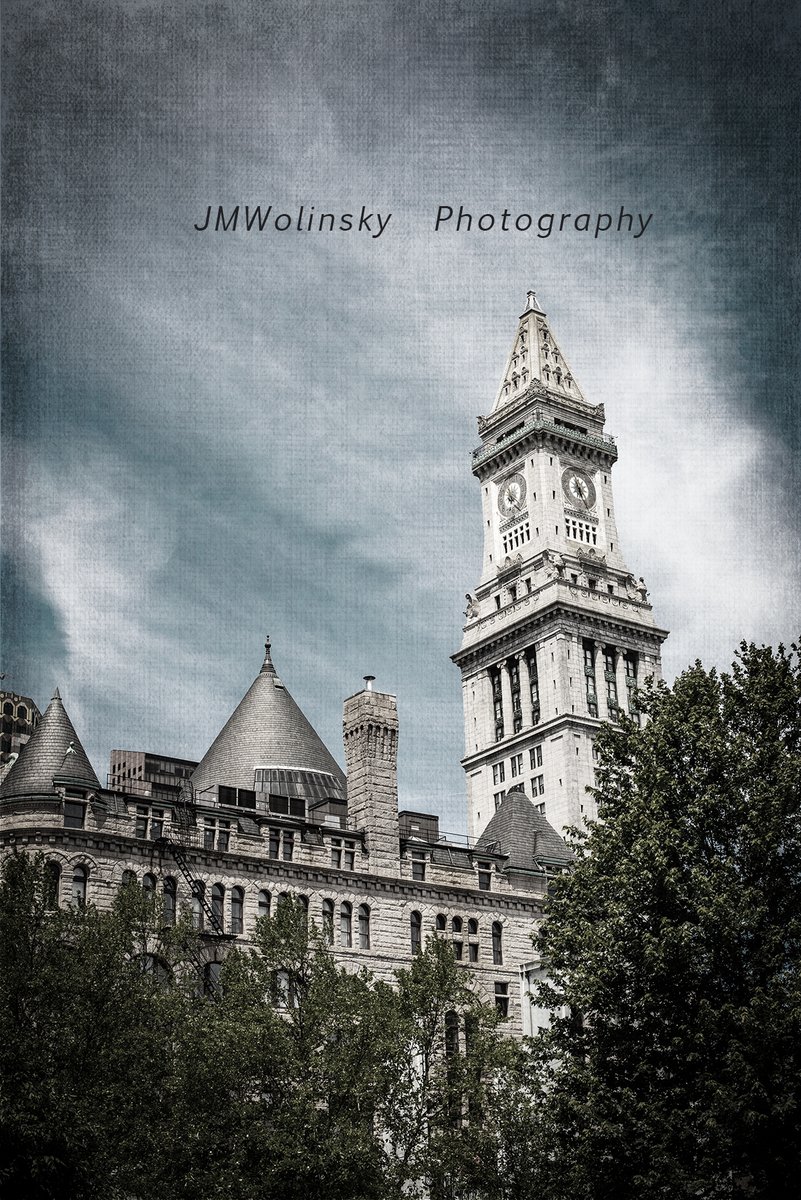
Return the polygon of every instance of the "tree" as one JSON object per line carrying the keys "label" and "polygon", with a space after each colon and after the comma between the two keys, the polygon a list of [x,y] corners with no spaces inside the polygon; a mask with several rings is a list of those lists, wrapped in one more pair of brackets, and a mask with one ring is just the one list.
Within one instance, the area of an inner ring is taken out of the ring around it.
{"label": "tree", "polygon": [[534,1085],[523,1131],[518,1118],[508,1157],[521,1194],[578,1200],[591,1197],[640,1198],[797,1197],[801,1192],[801,679],[797,654],[743,645],[731,673],[719,676],[697,664],[679,677],[673,687],[648,687],[640,701],[649,721],[641,729],[628,720],[599,732],[598,821],[576,844],[576,866],[553,885],[539,948],[551,975],[540,996],[554,1012],[553,1024],[534,1044]]}
{"label": "tree", "polygon": [[181,1004],[181,990],[166,992],[153,965],[171,951],[159,932],[154,903],[137,888],[124,888],[111,913],[101,917],[93,908],[56,909],[44,857],[13,854],[4,860],[0,888],[0,1182],[9,1195],[36,1197],[113,1196],[132,1159],[145,1162],[156,1141],[151,1118],[154,1091],[165,1070],[165,1033],[170,1027],[169,1013]]}

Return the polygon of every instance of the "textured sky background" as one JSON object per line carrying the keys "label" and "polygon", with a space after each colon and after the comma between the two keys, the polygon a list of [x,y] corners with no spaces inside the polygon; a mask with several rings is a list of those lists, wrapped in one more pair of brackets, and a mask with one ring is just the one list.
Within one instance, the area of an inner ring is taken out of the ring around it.
{"label": "textured sky background", "polygon": [[[621,454],[615,474],[619,531],[631,570],[646,577],[658,622],[673,631],[664,651],[668,677],[697,657],[726,667],[740,638],[791,641],[798,630],[801,419],[798,406],[799,12],[796,4],[462,3],[32,3],[5,4],[4,155],[3,661],[6,684],[45,703],[57,684],[101,778],[112,746],[200,757],[258,670],[266,632],[285,683],[340,760],[341,702],[369,672],[398,697],[401,719],[401,804],[440,811],[446,828],[462,827],[460,679],[448,656],[459,646],[465,592],[478,580],[482,537],[478,486],[468,470],[477,413],[489,411],[527,288],[534,286],[585,395],[604,405]],[[462,204],[471,212],[654,212],[645,236],[432,232],[437,204]],[[393,213],[381,239],[353,233],[195,233],[209,204]]]}

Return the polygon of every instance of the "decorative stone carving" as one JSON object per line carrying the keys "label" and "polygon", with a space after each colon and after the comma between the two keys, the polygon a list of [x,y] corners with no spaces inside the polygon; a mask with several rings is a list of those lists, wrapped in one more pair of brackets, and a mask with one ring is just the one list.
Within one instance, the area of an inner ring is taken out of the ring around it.
{"label": "decorative stone carving", "polygon": [[479,609],[477,599],[474,594],[468,592],[465,597],[467,602],[467,607],[464,615],[470,620],[477,618],[479,615]]}

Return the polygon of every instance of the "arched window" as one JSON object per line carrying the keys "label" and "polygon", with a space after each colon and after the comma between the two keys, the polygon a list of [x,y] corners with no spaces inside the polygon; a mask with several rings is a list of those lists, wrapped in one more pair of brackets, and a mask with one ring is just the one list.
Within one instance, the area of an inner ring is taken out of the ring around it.
{"label": "arched window", "polygon": [[218,962],[207,962],[204,968],[204,994],[212,998],[216,997],[221,993],[220,976],[222,963]]}
{"label": "arched window", "polygon": [[218,930],[224,930],[224,905],[225,889],[223,885],[219,883],[215,883],[212,888],[211,901],[211,907],[216,926]]}
{"label": "arched window", "polygon": [[132,870],[128,869],[123,872],[121,879],[121,887],[126,887],[136,885],[137,881],[136,873]]}
{"label": "arched window", "polygon": [[492,925],[492,943],[493,963],[497,965],[502,965],[503,961],[502,930],[502,923],[495,921]]}
{"label": "arched window", "polygon": [[451,926],[453,934],[461,934],[462,930],[462,918],[458,916],[452,918]]}
{"label": "arched window", "polygon": [[13,716],[14,710],[12,702],[5,702],[3,705],[3,714],[9,716]]}
{"label": "arched window", "polygon": [[457,1013],[451,1010],[445,1014],[445,1045],[446,1055],[451,1056],[457,1054],[459,1050],[459,1022]]}
{"label": "arched window", "polygon": [[477,919],[472,918],[468,920],[468,936],[478,936],[478,923]]}
{"label": "arched window", "polygon": [[446,918],[444,914],[438,914],[436,917],[435,927],[437,932],[445,932],[447,923]]}
{"label": "arched window", "polygon": [[144,973],[152,976],[154,980],[159,986],[164,987],[170,982],[171,976],[171,972],[167,963],[161,958],[151,953],[148,953],[141,956],[140,961],[141,968]]}
{"label": "arched window", "polygon": [[348,902],[343,902],[340,907],[340,945],[344,948],[350,948],[352,945],[352,905]]}
{"label": "arched window", "polygon": [[413,911],[410,916],[410,927],[411,947],[412,953],[418,953],[421,949],[421,940],[422,918],[419,912]]}
{"label": "arched window", "polygon": [[194,880],[192,886],[193,891],[191,904],[192,918],[192,925],[195,930],[202,930],[204,926],[204,915],[203,898],[205,894],[205,886],[202,881]]}
{"label": "arched window", "polygon": [[300,894],[295,897],[296,902],[300,905],[306,914],[308,915],[309,907],[309,897],[303,894]]}
{"label": "arched window", "polygon": [[28,716],[27,708],[25,705],[19,704],[17,712],[17,718],[21,720],[26,721]]}
{"label": "arched window", "polygon": [[163,885],[163,920],[165,925],[170,926],[175,925],[176,915],[177,889],[177,884],[175,879],[171,877],[165,877]]}
{"label": "arched window", "polygon": [[368,905],[363,904],[359,907],[358,914],[359,948],[370,950],[370,909]]}
{"label": "arched window", "polygon": [[87,892],[87,885],[88,871],[86,867],[82,865],[78,865],[74,868],[72,880],[72,891],[71,895],[73,904],[78,907],[84,906],[86,902]]}
{"label": "arched window", "polygon": [[230,930],[231,934],[238,935],[243,933],[244,923],[244,890],[237,886],[232,888],[231,893],[231,915]]}
{"label": "arched window", "polygon": [[269,891],[263,889],[259,891],[258,900],[258,914],[259,918],[269,918],[270,914],[271,900]]}
{"label": "arched window", "polygon": [[324,899],[322,903],[322,926],[324,938],[328,945],[333,945],[334,939],[334,902],[330,899]]}
{"label": "arched window", "polygon": [[290,894],[286,892],[283,892],[278,895],[277,900],[277,907],[280,907],[291,899]]}
{"label": "arched window", "polygon": [[151,873],[147,873],[143,876],[142,885],[143,890],[148,896],[152,896],[155,894],[156,886],[156,877]]}
{"label": "arched window", "polygon": [[59,864],[55,861],[49,860],[45,865],[44,887],[46,908],[51,909],[58,908],[59,902],[61,869]]}

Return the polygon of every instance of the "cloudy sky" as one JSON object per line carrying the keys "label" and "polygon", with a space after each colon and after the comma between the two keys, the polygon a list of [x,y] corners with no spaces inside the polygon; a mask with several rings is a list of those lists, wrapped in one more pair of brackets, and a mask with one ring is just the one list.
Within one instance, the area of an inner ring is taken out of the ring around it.
{"label": "cloudy sky", "polygon": [[[527,288],[534,286],[585,395],[604,404],[621,453],[615,475],[619,530],[631,570],[646,577],[658,622],[672,631],[664,653],[668,677],[696,658],[726,667],[740,638],[777,642],[797,634],[799,581],[798,226],[800,221],[796,5],[649,3],[293,2],[8,2],[5,13],[4,114],[3,660],[6,684],[45,703],[57,683],[97,771],[104,776],[112,746],[200,757],[257,672],[267,632],[285,683],[340,759],[341,703],[368,672],[398,697],[401,719],[401,804],[441,812],[446,828],[462,827],[460,676],[448,658],[459,646],[465,592],[477,583],[481,550],[479,492],[468,466],[479,413],[489,412]],[[433,230],[438,205],[481,213],[654,213],[645,235],[525,232]],[[379,239],[364,232],[196,232],[209,207],[392,213]]]}

